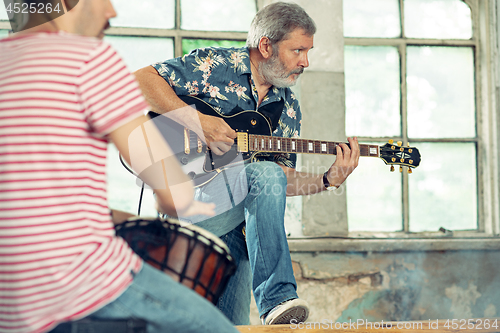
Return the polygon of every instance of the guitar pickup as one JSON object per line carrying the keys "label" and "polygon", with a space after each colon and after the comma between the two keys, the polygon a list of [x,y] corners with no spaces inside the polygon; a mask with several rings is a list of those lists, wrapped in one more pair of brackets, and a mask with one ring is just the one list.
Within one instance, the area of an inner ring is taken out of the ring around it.
{"label": "guitar pickup", "polygon": [[190,137],[189,130],[186,128],[184,128],[184,150],[186,155],[189,155],[190,153],[190,143],[189,139]]}
{"label": "guitar pickup", "polygon": [[239,152],[247,152],[249,151],[248,142],[248,133],[244,132],[237,132],[237,147]]}

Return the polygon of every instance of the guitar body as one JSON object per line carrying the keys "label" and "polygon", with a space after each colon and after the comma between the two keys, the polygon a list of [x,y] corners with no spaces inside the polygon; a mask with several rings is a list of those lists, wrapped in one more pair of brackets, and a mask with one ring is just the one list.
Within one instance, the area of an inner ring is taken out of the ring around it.
{"label": "guitar body", "polygon": [[[191,131],[185,131],[185,127],[178,123],[167,117],[157,117],[160,115],[153,112],[149,112],[149,116],[154,120],[155,124],[173,150],[183,170],[193,181],[196,188],[209,182],[225,168],[230,167],[238,163],[248,162],[259,152],[239,152],[236,142],[229,151],[222,155],[216,155],[203,143],[200,150],[199,140],[196,134]],[[189,105],[194,105],[197,110],[206,115],[223,118],[229,126],[237,132],[246,132],[250,134],[265,135],[269,136],[273,133],[268,120],[260,113],[252,110],[239,112],[236,114],[228,116],[218,113],[213,107],[204,101],[196,97],[190,96],[179,96],[179,98]]]}

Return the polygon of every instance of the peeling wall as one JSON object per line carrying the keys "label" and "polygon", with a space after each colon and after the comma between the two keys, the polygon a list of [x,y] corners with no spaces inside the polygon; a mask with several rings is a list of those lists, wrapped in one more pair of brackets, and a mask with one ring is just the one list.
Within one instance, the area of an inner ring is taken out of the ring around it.
{"label": "peeling wall", "polygon": [[[324,320],[343,322],[351,320],[364,319],[372,322],[389,321],[403,321],[437,319],[460,319],[492,317],[500,317],[500,251],[447,251],[443,252],[382,253],[369,254],[365,253],[292,253],[299,297],[306,299],[311,306],[310,322],[320,322]],[[252,324],[258,324],[258,316],[254,303],[252,309]]]}

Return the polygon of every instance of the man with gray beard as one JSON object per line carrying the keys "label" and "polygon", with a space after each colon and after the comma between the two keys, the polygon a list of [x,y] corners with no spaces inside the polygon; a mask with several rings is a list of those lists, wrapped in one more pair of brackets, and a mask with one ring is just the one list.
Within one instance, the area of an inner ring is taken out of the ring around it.
{"label": "man with gray beard", "polygon": [[[298,137],[300,131],[301,113],[298,101],[289,87],[295,84],[300,74],[309,66],[308,52],[313,46],[313,37],[316,31],[315,23],[303,9],[296,4],[277,2],[265,7],[256,14],[248,34],[246,48],[207,48],[194,50],[188,55],[148,66],[135,73],[141,88],[154,113],[164,114],[188,105],[177,96],[195,96],[210,105],[221,117],[199,113],[177,117],[177,121],[193,130],[208,145],[211,155],[224,155],[233,147],[237,132],[223,120],[238,116],[244,110],[257,111],[269,121],[269,136],[292,138]],[[254,162],[220,169],[220,174],[210,181],[196,188],[195,195],[196,200],[216,203],[216,217],[193,217],[189,220],[221,237],[229,247],[239,267],[218,303],[218,307],[236,325],[249,324],[250,292],[252,288],[262,324],[284,324],[305,321],[309,314],[308,303],[298,298],[284,225],[286,196],[309,195],[338,187],[357,166],[359,157],[359,146],[356,138],[348,138],[349,144],[338,145],[336,161],[325,174],[311,174],[295,171],[296,155],[286,153],[260,153],[250,159]]]}

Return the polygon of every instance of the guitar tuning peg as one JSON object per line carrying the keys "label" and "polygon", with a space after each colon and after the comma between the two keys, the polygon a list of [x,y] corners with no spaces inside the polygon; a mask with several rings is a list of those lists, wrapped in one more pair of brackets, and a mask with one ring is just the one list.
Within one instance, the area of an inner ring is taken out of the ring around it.
{"label": "guitar tuning peg", "polygon": [[395,140],[391,139],[387,142],[392,145],[394,142],[394,141]]}
{"label": "guitar tuning peg", "polygon": [[412,174],[412,169],[410,168],[408,168],[408,174]]}
{"label": "guitar tuning peg", "polygon": [[390,172],[394,172],[395,170],[393,165],[391,165],[390,170]]}
{"label": "guitar tuning peg", "polygon": [[402,146],[402,141],[398,141],[397,144],[398,146]]}
{"label": "guitar tuning peg", "polygon": [[410,147],[410,143],[408,141],[407,146],[408,147]]}
{"label": "guitar tuning peg", "polygon": [[403,168],[404,167],[400,166],[399,170],[402,174],[403,170]]}

